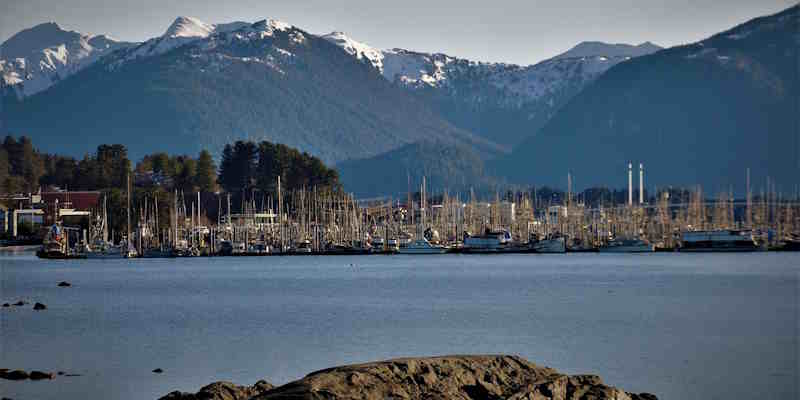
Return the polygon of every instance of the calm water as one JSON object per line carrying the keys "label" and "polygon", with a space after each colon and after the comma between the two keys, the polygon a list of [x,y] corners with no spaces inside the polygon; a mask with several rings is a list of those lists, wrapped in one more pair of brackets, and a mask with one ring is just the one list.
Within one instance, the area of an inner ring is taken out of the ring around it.
{"label": "calm water", "polygon": [[[212,381],[221,379],[250,384],[263,378],[278,385],[324,367],[393,357],[461,353],[513,353],[569,373],[598,373],[609,383],[631,391],[650,391],[665,399],[798,399],[800,254],[726,254],[574,255],[308,257],[90,261],[41,261],[29,254],[0,255],[0,302],[39,301],[48,305],[47,311],[35,312],[30,307],[0,309],[0,367],[59,371],[83,375],[38,382],[0,381],[0,395],[17,399],[154,399],[172,390],[195,390]],[[55,287],[62,279],[74,283],[72,288]],[[150,372],[153,368],[164,368],[162,376]]]}

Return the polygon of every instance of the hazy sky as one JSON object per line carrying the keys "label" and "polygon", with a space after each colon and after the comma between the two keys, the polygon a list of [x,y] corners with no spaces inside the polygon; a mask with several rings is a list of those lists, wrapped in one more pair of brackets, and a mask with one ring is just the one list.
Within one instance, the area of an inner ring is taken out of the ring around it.
{"label": "hazy sky", "polygon": [[140,41],[162,34],[177,15],[193,16],[210,23],[240,20],[252,22],[266,18],[276,18],[312,33],[325,33],[335,30],[344,31],[354,38],[378,48],[398,47],[427,52],[436,51],[480,61],[498,61],[528,64],[543,60],[566,50],[581,41],[588,40],[636,44],[646,41],[668,46],[696,41],[757,16],[773,13],[797,3],[783,0],[633,0],[577,1],[570,0],[484,1],[456,0],[399,0],[390,2],[371,0],[306,0],[284,1],[254,0],[0,0],[0,41],[4,41],[18,31],[43,22],[54,21],[66,29],[89,33],[105,33],[122,40]]}

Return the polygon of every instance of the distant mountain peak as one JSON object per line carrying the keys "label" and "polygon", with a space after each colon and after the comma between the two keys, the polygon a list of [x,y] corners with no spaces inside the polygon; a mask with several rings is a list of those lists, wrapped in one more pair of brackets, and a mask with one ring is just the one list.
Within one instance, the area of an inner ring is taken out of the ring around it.
{"label": "distant mountain peak", "polygon": [[612,44],[599,41],[583,41],[567,51],[552,58],[555,59],[571,58],[586,57],[595,57],[599,56],[606,57],[637,57],[653,53],[663,48],[648,41],[637,45],[626,44],[622,43]]}
{"label": "distant mountain peak", "polygon": [[279,20],[273,19],[263,19],[256,22],[252,25],[254,29],[261,29],[259,30],[268,29],[272,29],[281,31],[285,31],[293,28],[293,25],[284,22]]}
{"label": "distant mountain peak", "polygon": [[19,32],[0,45],[0,88],[12,87],[17,96],[24,97],[40,92],[91,64],[101,56],[119,48],[131,45],[131,43],[121,42],[105,35],[93,35],[64,30],[56,22],[47,22]]}
{"label": "distant mountain peak", "polygon": [[0,46],[0,53],[3,59],[27,58],[32,53],[40,51],[43,49],[53,47],[72,41],[78,40],[82,35],[77,32],[64,30],[56,22],[46,22],[21,31],[11,37]]}
{"label": "distant mountain peak", "polygon": [[216,33],[233,31],[249,27],[256,28],[260,24],[267,24],[267,20],[261,21],[251,24],[246,22],[238,21],[222,24],[210,24],[194,17],[178,16],[162,36],[151,39],[141,44],[133,51],[126,55],[125,59],[130,59],[153,56],[165,53],[173,49],[198,40],[207,38]]}
{"label": "distant mountain peak", "polygon": [[182,16],[178,16],[175,20],[168,28],[162,36],[175,38],[176,37],[193,38],[191,37],[202,38],[206,37],[215,31],[215,26],[211,24],[208,24],[194,17]]}
{"label": "distant mountain peak", "polygon": [[348,53],[360,60],[362,59],[366,59],[376,68],[383,73],[383,63],[384,55],[382,51],[352,38],[342,31],[335,31],[328,34],[320,36],[324,39],[338,46]]}

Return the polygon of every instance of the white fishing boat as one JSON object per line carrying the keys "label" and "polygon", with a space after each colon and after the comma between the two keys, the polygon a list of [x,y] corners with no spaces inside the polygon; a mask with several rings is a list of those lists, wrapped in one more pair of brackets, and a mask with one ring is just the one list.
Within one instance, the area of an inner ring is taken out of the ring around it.
{"label": "white fishing boat", "polygon": [[116,246],[110,243],[100,240],[102,241],[97,241],[87,248],[85,254],[87,259],[115,259],[124,258],[124,253],[121,246]]}
{"label": "white fishing boat", "polygon": [[555,234],[553,235],[549,235],[543,239],[535,241],[531,244],[531,248],[537,253],[546,253],[550,254],[555,253],[566,253],[566,241],[564,236]]}
{"label": "white fishing boat", "polygon": [[378,236],[378,237],[373,238],[371,241],[372,250],[378,252],[384,251],[385,246],[385,242],[383,237]]}
{"label": "white fishing boat", "polygon": [[310,240],[306,239],[300,242],[292,251],[295,253],[300,254],[309,254],[313,252],[312,246],[312,242]]}
{"label": "white fishing boat", "polygon": [[512,238],[510,233],[506,230],[494,231],[488,229],[481,235],[472,235],[467,232],[464,232],[463,243],[463,250],[466,252],[496,252],[506,250],[512,243]]}
{"label": "white fishing boat", "polygon": [[432,244],[426,238],[420,238],[413,241],[407,245],[399,248],[398,253],[403,254],[444,254],[447,250],[446,246]]}

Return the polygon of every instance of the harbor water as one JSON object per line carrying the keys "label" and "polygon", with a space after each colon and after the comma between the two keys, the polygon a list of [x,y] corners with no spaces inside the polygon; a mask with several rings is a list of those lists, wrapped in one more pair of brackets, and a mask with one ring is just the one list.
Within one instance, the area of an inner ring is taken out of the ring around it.
{"label": "harbor water", "polygon": [[[474,353],[510,353],[567,373],[592,373],[627,391],[655,393],[661,399],[798,399],[800,253],[698,254],[622,254],[252,257],[109,260],[39,260],[31,253],[0,254],[0,302],[29,301],[28,306],[0,308],[0,368],[67,372],[81,376],[59,376],[49,381],[0,381],[0,396],[16,399],[155,399],[173,390],[194,391],[211,381],[226,380],[249,385],[262,378],[279,385],[325,367],[397,357]],[[45,311],[32,311],[33,301],[48,305]],[[56,287],[60,281],[70,282],[72,287]]]}

